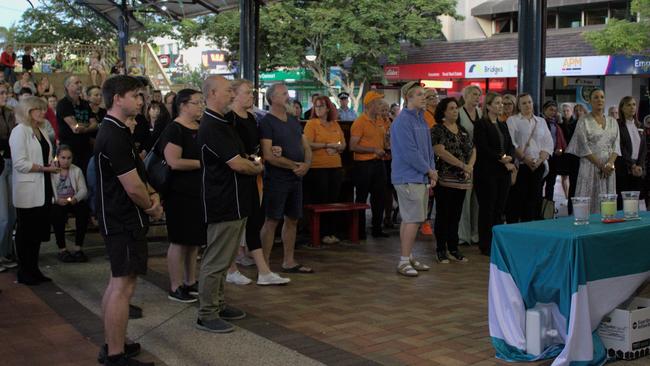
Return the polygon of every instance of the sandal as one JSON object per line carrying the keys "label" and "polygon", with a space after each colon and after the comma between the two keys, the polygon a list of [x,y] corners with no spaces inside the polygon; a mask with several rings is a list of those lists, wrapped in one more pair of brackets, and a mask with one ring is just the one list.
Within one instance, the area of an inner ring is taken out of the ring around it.
{"label": "sandal", "polygon": [[313,269],[304,266],[300,264],[296,264],[295,266],[288,268],[286,268],[282,267],[282,272],[285,273],[307,274],[311,274],[314,273]]}
{"label": "sandal", "polygon": [[424,264],[417,261],[416,259],[412,258],[410,259],[410,263],[415,270],[420,271],[428,271],[430,268],[430,266]]}
{"label": "sandal", "polygon": [[409,263],[403,263],[397,267],[397,272],[402,275],[404,276],[411,277],[417,277],[418,273],[416,269]]}

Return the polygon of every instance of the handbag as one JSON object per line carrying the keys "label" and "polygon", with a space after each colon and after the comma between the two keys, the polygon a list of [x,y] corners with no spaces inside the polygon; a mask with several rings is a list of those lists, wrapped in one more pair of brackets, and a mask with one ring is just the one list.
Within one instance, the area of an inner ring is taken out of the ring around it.
{"label": "handbag", "polygon": [[542,201],[541,209],[540,214],[541,219],[553,219],[555,216],[555,202],[544,198]]}
{"label": "handbag", "polygon": [[164,194],[167,189],[167,187],[171,170],[163,156],[159,153],[158,144],[160,138],[158,138],[151,149],[144,158],[144,164],[147,175],[147,182],[157,191]]}

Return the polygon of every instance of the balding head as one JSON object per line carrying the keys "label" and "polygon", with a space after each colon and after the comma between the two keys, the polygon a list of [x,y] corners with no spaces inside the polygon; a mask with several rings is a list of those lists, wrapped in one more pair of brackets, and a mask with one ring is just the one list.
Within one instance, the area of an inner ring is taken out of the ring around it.
{"label": "balding head", "polygon": [[202,91],[208,108],[224,115],[227,110],[227,107],[232,103],[234,96],[232,89],[231,82],[222,76],[218,75],[212,75],[205,79],[202,86]]}

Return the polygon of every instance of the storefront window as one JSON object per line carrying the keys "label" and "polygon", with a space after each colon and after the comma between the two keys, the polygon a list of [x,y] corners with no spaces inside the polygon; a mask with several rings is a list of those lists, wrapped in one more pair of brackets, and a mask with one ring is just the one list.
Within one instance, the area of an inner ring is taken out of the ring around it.
{"label": "storefront window", "polygon": [[628,8],[628,3],[626,2],[617,2],[615,3],[611,3],[610,6],[610,18],[615,19],[619,19],[623,20],[626,19],[630,19],[630,12]]}
{"label": "storefront window", "polygon": [[581,26],[581,9],[579,8],[564,7],[559,10],[559,28],[577,28]]}
{"label": "storefront window", "polygon": [[505,16],[499,17],[494,20],[495,32],[495,34],[506,33],[510,33],[511,31],[512,21],[512,17],[509,15]]}
{"label": "storefront window", "polygon": [[606,24],[607,19],[608,15],[608,11],[607,8],[600,8],[598,9],[589,9],[585,10],[585,25],[589,26],[594,25]]}
{"label": "storefront window", "polygon": [[549,29],[555,29],[557,26],[556,22],[557,18],[557,10],[553,10],[549,9],[547,12],[547,24],[546,28]]}

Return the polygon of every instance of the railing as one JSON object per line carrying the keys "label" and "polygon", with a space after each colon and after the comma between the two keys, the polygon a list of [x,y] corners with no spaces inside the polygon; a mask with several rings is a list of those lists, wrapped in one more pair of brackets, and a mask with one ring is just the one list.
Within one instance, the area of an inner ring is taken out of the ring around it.
{"label": "railing", "polygon": [[[18,43],[14,45],[14,51],[18,56],[19,62],[26,46],[32,46],[32,54],[36,62],[34,69],[35,72],[42,72],[47,73],[51,72],[50,64],[55,58],[58,52],[63,55],[63,71],[74,73],[88,73],[88,68],[91,52],[99,52],[106,66],[108,71],[118,58],[117,53],[117,47],[112,45],[91,45],[69,44],[22,44]],[[20,67],[16,69],[19,71]]]}
{"label": "railing", "polygon": [[[18,66],[16,71],[21,71],[20,61],[26,46],[32,46],[31,54],[35,59],[34,73],[52,73],[51,63],[59,52],[63,57],[63,71],[78,74],[87,74],[92,52],[99,52],[108,73],[118,59],[118,48],[115,44],[101,45],[63,44],[28,44],[16,43],[13,50],[18,56]],[[149,44],[131,44],[126,47],[127,59],[123,61],[128,68],[131,57],[136,57],[139,63],[145,66],[145,73],[150,79],[155,89],[166,91],[172,90],[171,82],[160,63],[156,54]]]}

